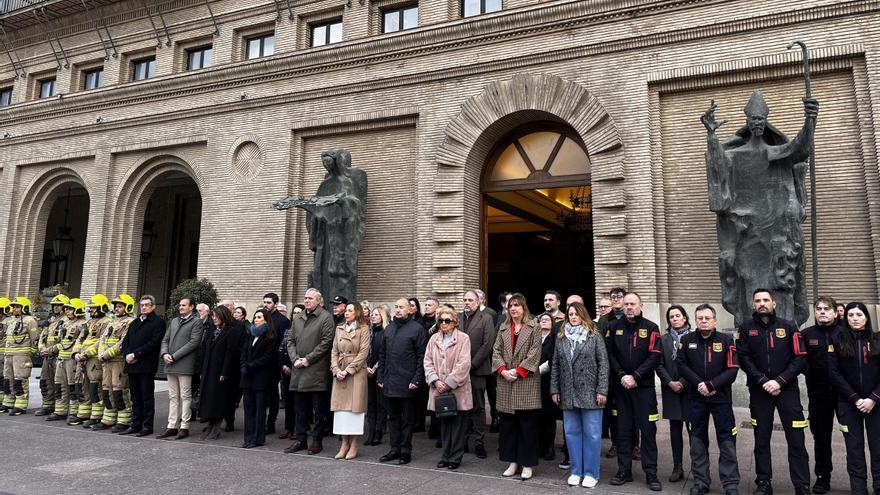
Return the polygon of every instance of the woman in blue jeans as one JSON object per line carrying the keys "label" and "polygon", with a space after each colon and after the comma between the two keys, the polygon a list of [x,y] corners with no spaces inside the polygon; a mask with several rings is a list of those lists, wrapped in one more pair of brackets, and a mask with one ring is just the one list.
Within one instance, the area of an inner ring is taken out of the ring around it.
{"label": "woman in blue jeans", "polygon": [[551,372],[551,397],[563,411],[563,423],[571,464],[571,474],[567,481],[570,486],[580,485],[590,488],[595,487],[599,480],[602,424],[603,410],[607,399],[608,387],[609,365],[603,338],[599,333],[584,305],[575,302],[569,305],[566,320],[558,334]]}

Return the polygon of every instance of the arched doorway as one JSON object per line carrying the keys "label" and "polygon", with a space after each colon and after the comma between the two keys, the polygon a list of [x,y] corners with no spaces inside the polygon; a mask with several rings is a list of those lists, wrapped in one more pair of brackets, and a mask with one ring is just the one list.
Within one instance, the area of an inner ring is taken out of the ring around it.
{"label": "arched doorway", "polygon": [[59,285],[66,285],[68,294],[80,294],[83,276],[90,199],[87,191],[81,185],[71,182],[56,192],[56,198],[52,204],[45,227],[45,238],[43,244],[41,269],[39,287],[42,288]]}
{"label": "arched doorway", "polygon": [[151,294],[156,297],[161,310],[165,309],[171,290],[183,280],[197,276],[199,246],[201,235],[202,199],[195,181],[187,174],[178,170],[169,170],[153,179],[156,186],[149,194],[145,195],[146,204],[141,219],[140,265],[138,283],[138,294]]}
{"label": "arched doorway", "polygon": [[545,290],[556,290],[564,296],[577,293],[583,296],[588,308],[592,308],[595,289],[592,224],[591,165],[582,139],[572,128],[557,122],[546,121],[529,123],[518,127],[501,138],[489,155],[481,181],[483,202],[482,213],[482,265],[481,284],[493,295],[505,290],[522,292],[531,303],[532,312],[540,312]]}

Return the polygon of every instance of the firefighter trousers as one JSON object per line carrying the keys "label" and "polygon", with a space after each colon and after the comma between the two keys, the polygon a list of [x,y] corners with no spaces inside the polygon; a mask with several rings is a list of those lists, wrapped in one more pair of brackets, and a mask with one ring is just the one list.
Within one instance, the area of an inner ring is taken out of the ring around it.
{"label": "firefighter trousers", "polygon": [[756,481],[772,481],[771,438],[773,430],[774,412],[778,411],[783,427],[787,444],[789,472],[793,488],[808,488],[810,484],[809,458],[805,445],[804,429],[807,425],[800,400],[798,388],[783,389],[777,396],[772,396],[759,387],[752,387],[750,391],[750,413],[755,436],[754,449]]}
{"label": "firefighter trousers", "polygon": [[709,449],[709,424],[710,414],[714,422],[716,438],[720,453],[718,464],[718,472],[725,492],[737,490],[740,480],[736,449],[736,439],[737,431],[733,409],[731,403],[712,403],[693,398],[691,402],[688,424],[690,439],[690,448],[694,486],[709,489],[711,483]]}
{"label": "firefighter trousers", "polygon": [[871,460],[870,467],[874,494],[880,491],[880,411],[877,406],[867,415],[858,410],[852,402],[839,402],[840,428],[844,434],[847,458],[847,470],[850,480],[850,489],[852,494],[868,494],[867,477],[868,473],[865,455],[865,437],[867,432],[867,442]]}
{"label": "firefighter trousers", "polygon": [[626,389],[618,385],[615,389],[615,396],[618,425],[618,468],[621,473],[632,473],[632,456],[634,436],[640,433],[641,439],[641,462],[643,470],[646,475],[656,475],[657,469],[657,463],[656,424],[659,418],[655,388],[651,387],[638,387],[631,389]]}

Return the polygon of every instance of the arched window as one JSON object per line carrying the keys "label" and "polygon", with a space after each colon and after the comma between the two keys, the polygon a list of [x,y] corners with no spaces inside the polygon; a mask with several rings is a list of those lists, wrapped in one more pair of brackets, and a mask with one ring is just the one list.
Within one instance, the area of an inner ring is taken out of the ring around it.
{"label": "arched window", "polygon": [[483,190],[487,192],[570,186],[582,186],[590,184],[590,162],[582,142],[579,137],[571,131],[551,123],[530,126],[526,129],[521,129],[509,134],[499,142],[483,180]]}

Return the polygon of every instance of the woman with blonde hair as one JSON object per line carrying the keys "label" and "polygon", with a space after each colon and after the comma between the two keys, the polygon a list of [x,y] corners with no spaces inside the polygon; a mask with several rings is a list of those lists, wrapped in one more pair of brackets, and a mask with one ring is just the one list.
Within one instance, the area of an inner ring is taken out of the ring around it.
{"label": "woman with blonde hair", "polygon": [[330,370],[334,378],[331,397],[331,410],[334,411],[333,433],[342,437],[341,445],[335,459],[354,459],[358,453],[358,437],[363,435],[365,414],[367,407],[368,376],[366,363],[371,346],[371,331],[365,320],[361,305],[355,302],[347,304],[343,314],[344,320],[336,329],[330,356]]}
{"label": "woman with blonde hair", "polygon": [[529,313],[525,298],[522,294],[512,294],[507,303],[507,318],[500,326],[493,349],[492,368],[497,374],[496,407],[499,413],[499,459],[510,464],[501,476],[512,477],[522,466],[521,479],[526,480],[533,476],[532,467],[538,465],[540,413],[541,409],[539,363],[542,346],[540,329]]}
{"label": "woman with blonde hair", "polygon": [[377,379],[380,348],[383,341],[383,332],[389,323],[390,317],[384,305],[373,308],[370,314],[371,344],[367,360],[368,390],[368,407],[366,420],[370,431],[364,444],[370,446],[381,444],[387,424],[387,416],[386,401],[382,389],[377,386]]}
{"label": "woman with blonde hair", "polygon": [[609,362],[603,339],[584,305],[575,301],[567,309],[566,321],[558,333],[551,374],[551,392],[553,400],[563,411],[563,426],[571,463],[571,474],[567,482],[571,486],[595,487],[599,479],[600,465],[602,418],[608,392]]}
{"label": "woman with blonde hair", "polygon": [[[443,451],[436,467],[454,470],[459,467],[463,455],[468,424],[468,414],[473,408],[472,390],[470,381],[471,349],[469,336],[458,328],[459,319],[454,311],[445,307],[437,310],[437,323],[438,331],[429,339],[424,358],[424,366],[426,381],[430,388],[427,406],[428,410],[435,411],[442,424],[440,430]],[[446,413],[437,405],[438,397],[452,395],[456,403],[455,412]]]}

